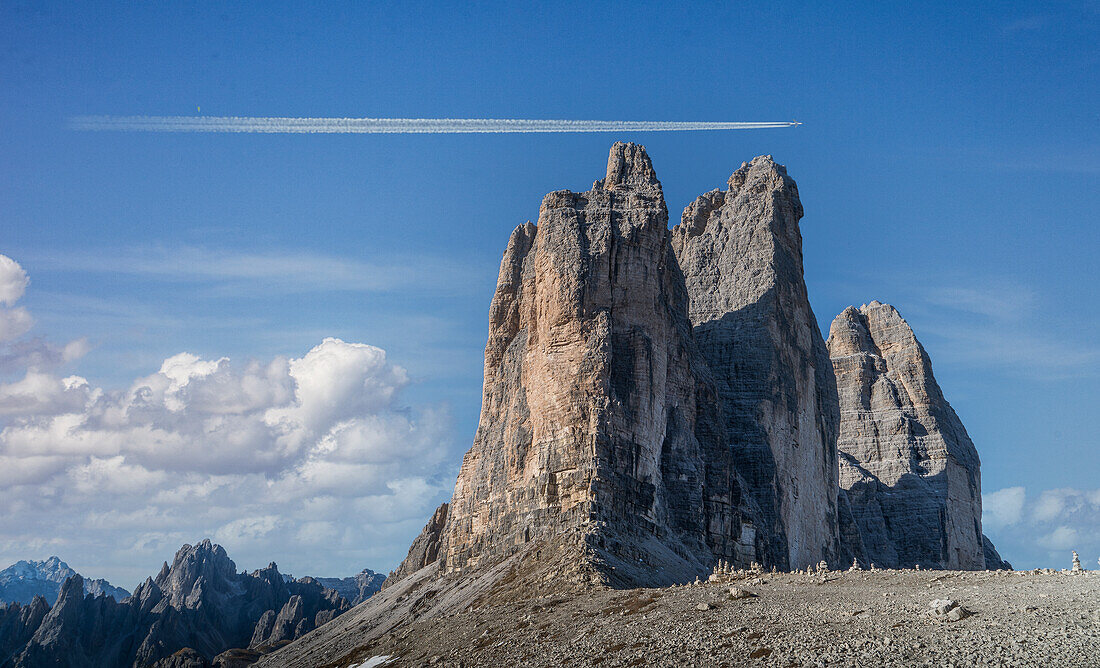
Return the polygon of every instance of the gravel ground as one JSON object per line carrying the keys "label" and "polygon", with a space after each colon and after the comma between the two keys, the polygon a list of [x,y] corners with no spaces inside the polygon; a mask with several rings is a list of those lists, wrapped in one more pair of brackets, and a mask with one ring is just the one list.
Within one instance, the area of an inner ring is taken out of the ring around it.
{"label": "gravel ground", "polygon": [[[659,589],[615,590],[594,588],[580,593],[525,597],[503,602],[483,602],[465,611],[406,624],[345,655],[331,665],[414,666],[716,666],[764,665],[769,666],[1100,666],[1100,573],[1030,572],[885,571],[817,574],[789,573],[733,576],[729,581]],[[950,615],[935,615],[930,605],[937,600],[954,600],[962,609]],[[750,592],[744,599],[731,596],[733,586]]]}

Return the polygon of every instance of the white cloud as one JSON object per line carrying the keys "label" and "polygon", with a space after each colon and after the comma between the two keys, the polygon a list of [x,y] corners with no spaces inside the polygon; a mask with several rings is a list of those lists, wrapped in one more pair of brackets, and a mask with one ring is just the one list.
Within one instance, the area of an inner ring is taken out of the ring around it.
{"label": "white cloud", "polygon": [[407,549],[411,520],[421,521],[453,485],[448,412],[441,408],[410,409],[399,404],[400,391],[409,384],[408,375],[377,347],[327,338],[300,357],[236,363],[227,358],[205,359],[185,352],[165,359],[156,373],[136,379],[125,390],[107,391],[82,378],[29,370],[18,380],[0,385],[0,505],[0,545],[18,545],[32,535],[60,536],[55,552],[101,553],[103,561],[128,561],[135,578],[144,573],[138,562],[168,558],[181,543],[211,535],[244,565],[250,557],[256,566],[278,557],[299,573],[350,574],[364,567],[391,568]]}
{"label": "white cloud", "polygon": [[1100,489],[1086,490],[1067,488],[1044,490],[1038,494],[1026,495],[1024,487],[1011,487],[983,495],[983,527],[997,546],[1002,556],[1019,568],[1049,567],[1066,568],[1070,566],[1069,551],[1077,550],[1084,561],[1095,560],[1096,556],[1086,559],[1088,555],[1100,556]]}
{"label": "white cloud", "polygon": [[250,542],[262,539],[275,530],[279,523],[279,519],[273,515],[263,515],[265,516],[241,518],[227,523],[214,532],[214,538],[224,544],[230,544],[244,542]]}
{"label": "white cloud", "polygon": [[19,264],[14,259],[0,253],[0,304],[11,306],[22,297],[29,282],[28,276]]}
{"label": "white cloud", "polygon": [[5,343],[16,339],[24,335],[30,330],[34,323],[33,319],[25,308],[20,307],[9,309],[0,308],[0,343]]}
{"label": "white cloud", "polygon": [[89,351],[87,340],[79,339],[60,347],[38,338],[29,340],[22,338],[34,327],[34,319],[24,307],[18,307],[14,305],[22,297],[30,281],[22,267],[10,257],[0,254],[0,374],[29,370],[43,370],[52,369],[79,358]]}
{"label": "white cloud", "polygon": [[1071,550],[1074,548],[1080,547],[1079,542],[1080,538],[1077,530],[1071,527],[1061,525],[1051,532],[1045,535],[1040,538],[1040,544],[1052,550]]}
{"label": "white cloud", "polygon": [[1013,525],[1019,522],[1022,516],[1025,499],[1025,489],[1021,487],[1011,487],[983,495],[982,502],[983,514],[982,519],[983,525],[999,527]]}
{"label": "white cloud", "polygon": [[82,410],[93,394],[85,379],[75,376],[61,378],[45,373],[29,370],[22,380],[6,384],[0,384],[0,416],[20,416],[25,418],[33,416],[65,414]]}

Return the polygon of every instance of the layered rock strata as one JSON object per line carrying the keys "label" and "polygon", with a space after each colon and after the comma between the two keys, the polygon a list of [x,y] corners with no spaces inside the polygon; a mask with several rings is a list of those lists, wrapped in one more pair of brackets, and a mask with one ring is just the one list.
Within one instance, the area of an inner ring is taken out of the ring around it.
{"label": "layered rock strata", "polygon": [[892,306],[874,301],[859,308],[849,307],[832,322],[828,345],[837,381],[841,413],[838,447],[840,454],[840,483],[846,492],[869,561],[881,567],[898,568],[911,567],[973,570],[987,567],[981,523],[980,461],[971,439],[934,378],[929,358],[908,324]]}
{"label": "layered rock strata", "polygon": [[822,561],[839,562],[836,437],[839,419],[835,384],[827,350],[808,300],[803,274],[801,233],[798,224],[803,214],[796,184],[770,156],[760,156],[743,165],[730,176],[727,190],[713,190],[699,197],[683,211],[681,222],[672,232],[672,245],[689,294],[689,314],[696,342],[714,378],[723,413],[727,442],[736,467],[760,511],[759,524],[768,537],[758,561],[784,569],[804,568]]}
{"label": "layered rock strata", "polygon": [[666,205],[649,157],[640,145],[617,143],[611,149],[605,177],[586,192],[556,191],[544,197],[537,225],[523,224],[513,232],[504,255],[490,312],[482,413],[475,441],[464,459],[442,537],[440,555],[446,571],[474,567],[483,559],[503,556],[534,540],[561,541],[594,569],[592,576],[622,583],[658,583],[682,580],[707,571],[715,558],[750,560],[756,556],[755,531],[736,475],[709,377],[694,346],[683,280],[669,242]]}

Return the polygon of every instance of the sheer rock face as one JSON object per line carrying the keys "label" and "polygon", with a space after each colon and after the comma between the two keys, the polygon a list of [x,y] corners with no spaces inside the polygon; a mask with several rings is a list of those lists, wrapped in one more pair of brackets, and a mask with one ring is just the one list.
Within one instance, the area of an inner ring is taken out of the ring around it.
{"label": "sheer rock face", "polygon": [[449,503],[443,503],[435,511],[427,524],[411,545],[407,557],[391,575],[386,582],[394,582],[429,565],[436,563],[439,557],[440,542],[447,522],[449,507]]}
{"label": "sheer rock face", "polygon": [[869,560],[881,567],[914,567],[970,570],[986,568],[981,525],[980,463],[974,445],[934,379],[929,358],[907,323],[892,306],[873,301],[868,305],[848,308],[832,322],[828,344],[839,390],[841,417],[839,441],[841,486],[846,490]]}
{"label": "sheer rock face", "polygon": [[839,561],[836,435],[839,420],[835,384],[828,354],[807,297],[803,274],[801,239],[798,223],[803,213],[795,182],[768,156],[761,156],[732,173],[726,191],[714,190],[701,196],[684,210],[681,223],[672,230],[672,242],[690,299],[690,316],[696,343],[714,376],[733,459],[761,513],[760,523],[767,536],[757,560],[784,569],[815,565],[823,559],[833,564]]}
{"label": "sheer rock face", "polygon": [[490,312],[482,412],[476,439],[463,461],[442,539],[441,562],[447,572],[476,565],[485,558],[508,555],[532,540],[564,541],[601,576],[623,584],[681,581],[709,569],[713,559],[755,555],[754,536],[719,421],[713,414],[713,389],[693,347],[684,284],[669,244],[666,204],[648,156],[640,145],[617,143],[612,147],[605,176],[587,192],[556,191],[544,197],[537,226],[527,223],[514,230],[504,255]]}
{"label": "sheer rock face", "polygon": [[983,534],[982,539],[985,562],[985,568],[988,570],[1013,570],[1012,565],[1007,561],[1002,559],[999,553],[989,538]]}

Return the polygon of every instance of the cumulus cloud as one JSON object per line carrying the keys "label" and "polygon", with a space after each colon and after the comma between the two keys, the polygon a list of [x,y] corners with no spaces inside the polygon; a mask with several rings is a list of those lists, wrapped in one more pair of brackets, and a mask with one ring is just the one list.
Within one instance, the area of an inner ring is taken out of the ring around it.
{"label": "cumulus cloud", "polygon": [[24,307],[14,305],[24,296],[30,281],[22,267],[10,257],[0,254],[0,374],[27,369],[53,369],[81,357],[88,352],[89,347],[85,339],[76,340],[59,347],[40,338],[27,339],[23,338],[34,326],[34,319]]}
{"label": "cumulus cloud", "polygon": [[5,255],[0,254],[0,303],[10,307],[22,297],[29,283],[29,278],[21,266],[13,259]]}
{"label": "cumulus cloud", "polygon": [[[84,378],[31,370],[0,389],[0,546],[30,545],[37,535],[59,536],[56,552],[100,554],[104,562],[119,561],[124,585],[143,574],[141,560],[157,564],[181,544],[212,535],[241,563],[263,564],[276,557],[301,574],[349,574],[363,567],[394,567],[414,531],[453,484],[449,434],[451,419],[443,407],[406,408],[398,400],[409,376],[377,347],[328,337],[300,357],[236,363],[227,358],[205,359],[185,352],[165,359],[158,370],[117,391],[97,387]],[[97,572],[112,573],[106,563]]]}
{"label": "cumulus cloud", "polygon": [[983,494],[983,526],[1002,554],[1017,567],[1053,567],[1064,568],[1069,566],[1069,551],[1077,550],[1084,560],[1088,555],[1095,555],[1085,561],[1100,557],[1100,489],[1087,490],[1068,488],[1051,489],[1028,495],[1024,487],[1011,487]]}
{"label": "cumulus cloud", "polygon": [[1021,487],[1011,487],[983,495],[983,525],[1001,527],[1014,525],[1021,521],[1025,499],[1025,489]]}

